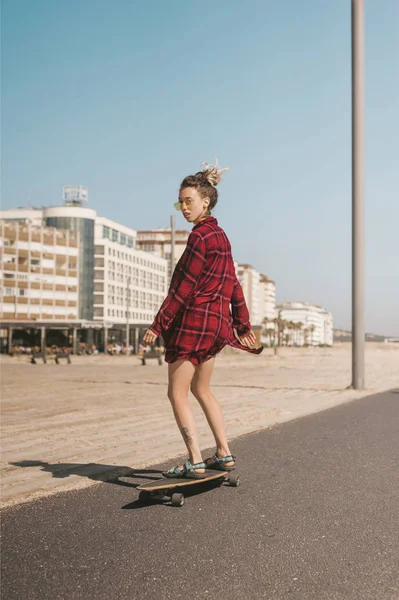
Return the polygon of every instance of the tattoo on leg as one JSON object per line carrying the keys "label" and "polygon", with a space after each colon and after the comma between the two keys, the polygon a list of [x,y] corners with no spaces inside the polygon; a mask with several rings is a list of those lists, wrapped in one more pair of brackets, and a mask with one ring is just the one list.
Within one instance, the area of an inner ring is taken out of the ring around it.
{"label": "tattoo on leg", "polygon": [[191,434],[190,433],[188,428],[182,428],[181,431],[183,438],[187,446],[191,446],[193,443],[193,439]]}

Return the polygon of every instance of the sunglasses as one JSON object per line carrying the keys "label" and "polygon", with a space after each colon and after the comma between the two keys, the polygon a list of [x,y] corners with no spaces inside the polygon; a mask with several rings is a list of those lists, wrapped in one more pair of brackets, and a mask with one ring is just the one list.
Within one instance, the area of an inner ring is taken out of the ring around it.
{"label": "sunglasses", "polygon": [[174,204],[174,208],[178,211],[180,211],[184,203],[187,206],[185,207],[190,207],[192,202],[191,199],[189,199],[184,201],[179,201],[175,203]]}

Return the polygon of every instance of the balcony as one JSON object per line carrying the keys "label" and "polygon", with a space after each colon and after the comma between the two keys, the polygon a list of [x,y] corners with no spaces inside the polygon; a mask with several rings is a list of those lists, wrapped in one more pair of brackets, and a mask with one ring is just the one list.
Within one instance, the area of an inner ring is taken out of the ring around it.
{"label": "balcony", "polygon": [[9,262],[4,262],[3,265],[3,270],[6,271],[16,271],[16,264],[14,263]]}

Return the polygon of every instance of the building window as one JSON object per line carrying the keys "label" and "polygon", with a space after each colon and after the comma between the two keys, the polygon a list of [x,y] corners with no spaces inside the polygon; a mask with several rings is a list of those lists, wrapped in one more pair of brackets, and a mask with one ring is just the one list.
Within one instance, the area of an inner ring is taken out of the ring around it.
{"label": "building window", "polygon": [[126,235],[121,233],[120,236],[120,244],[125,245],[126,245]]}
{"label": "building window", "polygon": [[103,226],[103,238],[108,238],[109,240],[110,236],[110,228],[105,226]]}
{"label": "building window", "polygon": [[19,291],[19,295],[21,296],[25,296],[25,291],[24,289],[20,289]]}
{"label": "building window", "polygon": [[117,242],[118,240],[118,231],[114,230],[112,230],[112,241]]}
{"label": "building window", "polygon": [[130,236],[128,236],[127,239],[127,245],[129,248],[133,248],[133,238]]}

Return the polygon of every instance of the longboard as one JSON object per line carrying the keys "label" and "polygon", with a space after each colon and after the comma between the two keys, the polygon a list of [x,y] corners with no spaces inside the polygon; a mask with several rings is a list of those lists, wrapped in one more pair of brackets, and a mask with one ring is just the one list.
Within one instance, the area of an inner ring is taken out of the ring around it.
{"label": "longboard", "polygon": [[240,483],[239,475],[234,471],[232,472],[207,470],[202,478],[191,478],[187,477],[179,478],[164,478],[158,479],[149,483],[142,484],[136,488],[140,491],[139,497],[139,501],[143,503],[148,503],[152,501],[165,502],[171,502],[172,506],[176,506],[180,507],[184,505],[185,498],[183,493],[177,493],[173,491],[177,488],[193,485],[201,485],[207,482],[220,479],[222,484],[226,479],[231,487],[238,487]]}

